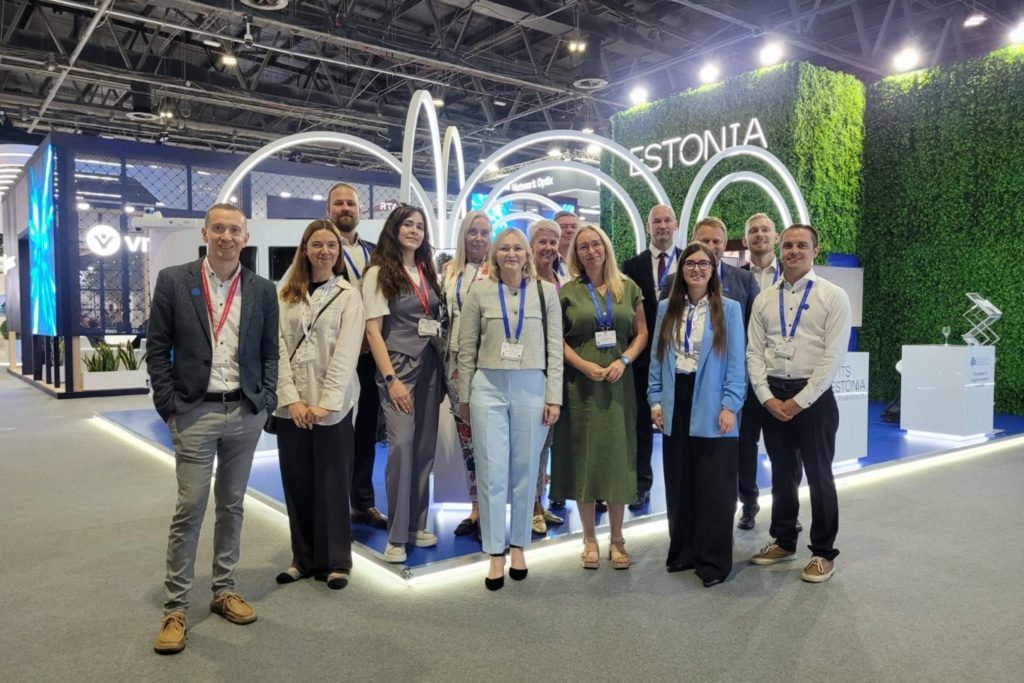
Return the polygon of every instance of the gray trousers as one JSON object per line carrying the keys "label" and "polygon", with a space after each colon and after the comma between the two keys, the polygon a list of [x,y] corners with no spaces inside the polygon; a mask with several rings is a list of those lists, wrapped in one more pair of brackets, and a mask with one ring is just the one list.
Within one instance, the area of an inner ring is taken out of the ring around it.
{"label": "gray trousers", "polygon": [[413,400],[413,413],[408,415],[398,412],[391,400],[382,379],[378,372],[378,386],[387,430],[389,450],[385,478],[388,507],[388,542],[397,545],[406,544],[416,531],[425,529],[429,504],[429,479],[435,456],[440,409],[443,388],[439,355],[432,345],[428,345],[419,357],[413,358],[394,352],[390,355],[396,377],[408,388]]}
{"label": "gray trousers", "polygon": [[224,403],[204,403],[187,414],[171,416],[169,426],[175,451],[178,498],[170,529],[167,552],[164,613],[186,612],[189,606],[188,594],[194,581],[196,553],[200,532],[208,501],[215,455],[218,463],[214,488],[215,510],[214,547],[212,586],[214,594],[235,589],[234,571],[238,561],[244,498],[255,448],[266,419],[266,410],[253,414],[242,402]]}

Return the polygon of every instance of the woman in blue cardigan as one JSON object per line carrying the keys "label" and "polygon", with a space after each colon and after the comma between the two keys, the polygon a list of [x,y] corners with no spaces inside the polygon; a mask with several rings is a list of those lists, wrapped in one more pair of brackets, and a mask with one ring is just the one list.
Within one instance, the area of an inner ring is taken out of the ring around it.
{"label": "woman in blue cardigan", "polygon": [[739,411],[745,398],[745,339],[741,309],[737,302],[723,297],[714,254],[702,244],[692,243],[681,253],[679,269],[684,276],[675,278],[668,298],[659,304],[654,334],[648,393],[652,420],[663,433],[663,457],[670,544],[666,565],[669,572],[678,572],[693,568],[706,588],[720,584],[730,575],[737,480]]}

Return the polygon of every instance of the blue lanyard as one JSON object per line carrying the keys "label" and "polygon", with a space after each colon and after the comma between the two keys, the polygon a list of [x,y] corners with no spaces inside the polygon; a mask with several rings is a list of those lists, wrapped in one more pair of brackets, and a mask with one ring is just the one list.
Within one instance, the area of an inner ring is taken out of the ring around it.
{"label": "blue lanyard", "polygon": [[595,291],[591,283],[588,280],[587,286],[597,314],[597,321],[600,330],[604,331],[612,329],[612,302],[611,287],[607,288],[605,297],[606,299],[606,312],[602,314]]}
{"label": "blue lanyard", "polygon": [[690,350],[690,340],[692,328],[692,323],[697,307],[696,305],[691,306],[688,301],[688,307],[684,341],[684,351],[689,354]]}
{"label": "blue lanyard", "polygon": [[[341,246],[342,252],[347,263],[354,273],[356,280],[361,279],[361,274],[353,261],[347,252],[344,246]],[[364,254],[364,263],[368,265],[370,258],[369,250],[364,244],[360,243],[362,249]]]}
{"label": "blue lanyard", "polygon": [[663,274],[658,284],[659,289],[663,288],[665,281],[670,273],[671,267],[673,263],[676,256],[676,250],[673,246],[670,256],[668,260]]}
{"label": "blue lanyard", "polygon": [[[525,299],[526,295],[527,283],[526,278],[522,278],[520,286],[520,294],[518,320],[514,342],[518,343],[522,333],[524,322],[524,318],[526,303]],[[513,342],[505,300],[504,291],[505,285],[499,281],[498,290],[499,298],[503,319],[504,328],[507,341]]]}
{"label": "blue lanyard", "polygon": [[[790,339],[794,338],[805,306],[810,292],[813,285],[813,280],[809,280],[795,317],[790,331],[788,337]],[[784,305],[784,287],[780,286],[779,291],[780,328],[783,339],[787,339],[787,329]]]}
{"label": "blue lanyard", "polygon": [[563,269],[561,257],[560,256],[556,258],[554,269],[558,275],[564,275],[564,269]]}
{"label": "blue lanyard", "polygon": [[780,275],[780,264],[776,260],[776,265],[774,271],[773,280],[772,285],[776,284]]}

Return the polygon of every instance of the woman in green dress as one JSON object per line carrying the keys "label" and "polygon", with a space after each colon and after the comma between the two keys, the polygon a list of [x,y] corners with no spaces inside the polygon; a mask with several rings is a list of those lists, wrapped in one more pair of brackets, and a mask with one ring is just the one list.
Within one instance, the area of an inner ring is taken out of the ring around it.
{"label": "woman in green dress", "polygon": [[619,272],[609,238],[599,227],[588,223],[577,231],[569,248],[569,267],[574,280],[562,287],[559,295],[563,316],[565,373],[562,417],[556,425],[552,454],[551,498],[576,500],[584,531],[584,548],[580,558],[583,568],[596,569],[601,561],[595,526],[595,501],[608,500],[610,528],[609,560],[615,569],[629,569],[630,557],[625,550],[622,528],[625,505],[635,499],[636,465],[635,422],[637,418],[631,363],[647,344],[648,337],[640,287]]}

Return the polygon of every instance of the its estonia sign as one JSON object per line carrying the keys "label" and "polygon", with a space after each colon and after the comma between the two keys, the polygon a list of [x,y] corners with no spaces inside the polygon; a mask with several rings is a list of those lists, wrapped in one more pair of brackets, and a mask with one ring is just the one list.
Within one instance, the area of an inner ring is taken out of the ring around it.
{"label": "its estonia sign", "polygon": [[[725,149],[739,145],[759,144],[767,150],[768,144],[758,119],[754,117],[749,120],[745,126],[738,122],[722,126],[718,131],[706,130],[701,133],[692,133],[630,148],[630,152],[640,158],[646,166],[656,173],[666,167],[671,171],[677,163],[689,167],[705,162],[711,157]],[[631,177],[641,175],[631,166],[630,171]]]}

